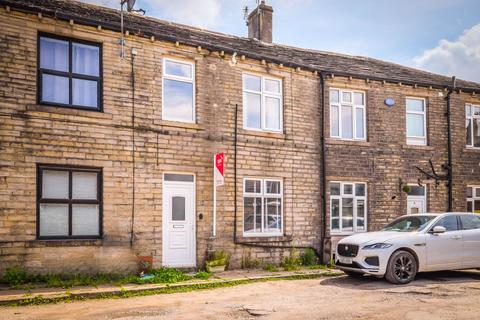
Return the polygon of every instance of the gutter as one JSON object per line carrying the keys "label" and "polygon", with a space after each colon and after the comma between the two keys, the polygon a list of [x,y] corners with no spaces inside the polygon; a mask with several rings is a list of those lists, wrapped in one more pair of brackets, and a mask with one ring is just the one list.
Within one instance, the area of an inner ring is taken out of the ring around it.
{"label": "gutter", "polygon": [[[97,27],[101,25],[103,29],[121,33],[121,28],[119,24],[109,23],[54,11],[41,8],[35,10],[28,6],[17,4],[12,4],[10,1],[0,0],[1,5],[15,7],[15,10],[26,13],[41,13],[46,16],[48,15],[56,19],[67,21],[73,20],[73,21],[86,26]],[[319,67],[306,64],[298,63],[273,57],[256,54],[237,48],[215,45],[201,41],[181,39],[182,44],[193,46],[200,46],[211,51],[227,51],[236,52],[241,55],[257,60],[267,59],[271,62],[293,68],[299,68],[313,72],[318,71]],[[345,77],[350,77],[367,81],[369,80],[392,83],[401,83],[406,85],[428,87],[442,90],[448,88],[448,85],[442,85],[438,83],[419,82],[403,79],[373,76],[357,73],[352,73],[337,71],[330,69],[323,69],[324,75],[333,75]],[[174,42],[180,41],[177,37],[167,35],[163,33],[152,31],[143,31],[142,29],[141,34],[136,34],[136,36],[147,38],[154,36],[155,38]],[[466,87],[456,87],[464,93],[478,93],[480,90],[479,88]]]}

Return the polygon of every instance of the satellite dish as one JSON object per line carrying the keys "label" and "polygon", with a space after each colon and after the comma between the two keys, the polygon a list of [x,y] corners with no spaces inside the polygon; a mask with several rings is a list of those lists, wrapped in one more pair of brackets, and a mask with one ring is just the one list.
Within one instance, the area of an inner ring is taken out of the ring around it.
{"label": "satellite dish", "polygon": [[133,10],[136,0],[128,0],[126,1],[127,3],[127,11],[129,11],[129,12]]}

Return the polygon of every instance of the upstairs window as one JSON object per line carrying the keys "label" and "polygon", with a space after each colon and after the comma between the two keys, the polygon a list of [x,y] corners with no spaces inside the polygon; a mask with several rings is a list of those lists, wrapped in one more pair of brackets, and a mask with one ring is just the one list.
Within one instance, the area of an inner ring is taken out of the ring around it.
{"label": "upstairs window", "polygon": [[473,147],[480,148],[480,106],[466,105],[466,143],[467,147]]}
{"label": "upstairs window", "polygon": [[421,98],[406,98],[406,112],[407,144],[410,145],[427,145],[426,130],[426,110],[425,99]]}
{"label": "upstairs window", "polygon": [[244,129],[267,131],[282,132],[283,118],[282,83],[280,79],[248,74],[243,74],[243,95],[244,117]]}
{"label": "upstairs window", "polygon": [[102,92],[101,61],[101,45],[96,43],[89,42],[48,35],[40,34],[38,40],[39,44],[38,61],[38,91],[39,103],[58,106],[78,108],[94,110],[101,110]]}
{"label": "upstairs window", "polygon": [[330,91],[330,132],[332,138],[338,138],[348,140],[366,140],[365,93],[357,91],[341,90],[334,89]]}
{"label": "upstairs window", "polygon": [[163,64],[163,93],[162,100],[163,104],[162,115],[162,119],[166,120],[182,122],[195,123],[195,73],[194,64],[188,62],[175,60],[166,58]]}
{"label": "upstairs window", "polygon": [[282,203],[283,193],[281,180],[261,179],[248,178],[244,180],[244,236],[267,235],[282,235],[283,216],[282,211]]}
{"label": "upstairs window", "polygon": [[37,184],[38,184],[37,205],[38,214],[37,219],[37,235],[39,239],[57,239],[72,238],[81,239],[100,238],[102,233],[102,173],[101,169],[90,168],[63,167],[42,165],[38,167]]}
{"label": "upstairs window", "polygon": [[367,186],[365,183],[343,182],[330,182],[330,223],[332,233],[349,233],[366,231],[366,221],[367,213],[366,209],[367,193]]}

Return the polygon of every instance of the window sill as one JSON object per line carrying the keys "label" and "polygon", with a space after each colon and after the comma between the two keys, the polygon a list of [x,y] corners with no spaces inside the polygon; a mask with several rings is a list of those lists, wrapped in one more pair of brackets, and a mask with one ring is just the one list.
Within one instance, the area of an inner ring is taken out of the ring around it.
{"label": "window sill", "polygon": [[64,247],[97,246],[103,246],[103,239],[62,239],[46,240],[42,239],[40,240],[34,240],[26,241],[26,247]]}
{"label": "window sill", "polygon": [[246,129],[242,129],[241,134],[251,136],[261,137],[268,138],[281,139],[285,139],[285,134],[282,132],[262,131],[252,130]]}
{"label": "window sill", "polygon": [[478,147],[464,147],[463,150],[463,152],[476,153],[480,152],[480,148]]}
{"label": "window sill", "polygon": [[292,236],[289,236],[281,234],[275,235],[276,234],[260,235],[256,234],[254,235],[250,235],[244,234],[243,236],[239,237],[239,241],[245,243],[257,243],[262,242],[260,243],[275,242],[287,242],[292,241]]}
{"label": "window sill", "polygon": [[431,151],[435,150],[435,147],[427,145],[413,145],[403,144],[402,147],[402,149],[409,150],[416,150]]}
{"label": "window sill", "polygon": [[44,112],[56,114],[68,115],[79,116],[83,116],[91,118],[107,119],[111,119],[113,118],[111,114],[106,114],[102,111],[94,109],[80,109],[72,107],[62,107],[50,105],[30,104],[26,106],[26,111],[33,112]]}
{"label": "window sill", "polygon": [[361,231],[352,231],[344,232],[330,231],[330,236],[341,236],[343,237],[352,235],[356,234],[365,233],[368,231],[363,230]]}
{"label": "window sill", "polygon": [[348,140],[333,138],[326,138],[326,144],[329,145],[346,145],[363,146],[367,146],[367,147],[371,146],[371,143],[367,141],[363,140]]}
{"label": "window sill", "polygon": [[154,123],[156,125],[160,125],[160,126],[176,128],[191,129],[200,130],[200,126],[196,123],[186,122],[175,121],[165,120],[155,120]]}

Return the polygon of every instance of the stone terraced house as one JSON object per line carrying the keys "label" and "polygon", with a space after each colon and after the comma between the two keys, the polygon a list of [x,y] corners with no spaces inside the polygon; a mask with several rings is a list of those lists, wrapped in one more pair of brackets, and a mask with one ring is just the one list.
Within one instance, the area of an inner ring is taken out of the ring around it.
{"label": "stone terraced house", "polygon": [[[135,271],[138,261],[152,259],[154,266],[202,267],[207,253],[221,249],[231,253],[231,268],[263,261],[278,263],[292,248],[314,248],[325,262],[330,258],[334,244],[344,235],[380,229],[385,223],[403,214],[426,211],[480,211],[480,84],[454,79],[374,59],[291,47],[272,43],[272,8],[262,2],[248,17],[249,38],[242,38],[181,25],[129,13],[124,13],[124,46],[122,51],[120,11],[67,0],[0,0],[0,275],[7,267],[19,265],[32,272],[118,272]],[[225,153],[225,182],[216,192],[216,220],[213,215],[214,154]]]}

